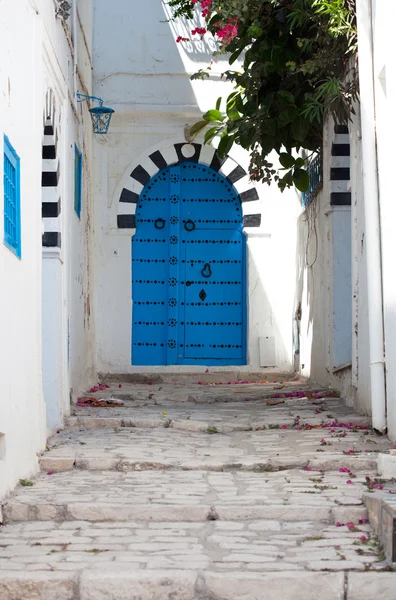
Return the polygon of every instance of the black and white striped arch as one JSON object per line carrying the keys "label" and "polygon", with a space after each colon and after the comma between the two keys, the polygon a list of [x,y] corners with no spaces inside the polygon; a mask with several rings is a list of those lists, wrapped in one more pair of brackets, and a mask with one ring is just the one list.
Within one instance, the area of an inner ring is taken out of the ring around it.
{"label": "black and white striped arch", "polygon": [[46,97],[46,103],[44,115],[42,153],[42,218],[44,225],[44,231],[42,237],[42,246],[48,248],[61,248],[61,202],[58,189],[59,179],[60,174],[59,167],[59,161],[57,153],[57,135],[55,123],[55,104],[52,90],[48,90]]}
{"label": "black and white striped arch", "polygon": [[350,143],[348,125],[334,125],[334,138],[331,150],[331,165],[330,172],[331,188],[330,197],[331,205],[336,206],[351,206],[350,171]]}
{"label": "black and white striped arch", "polygon": [[186,161],[201,163],[209,166],[223,175],[233,184],[239,195],[242,203],[243,223],[245,228],[259,227],[261,223],[261,215],[259,211],[259,196],[255,187],[249,180],[247,172],[230,155],[221,160],[214,148],[196,143],[176,143],[176,144],[159,149],[152,153],[123,178],[122,189],[118,200],[117,223],[117,228],[132,230],[136,229],[136,220],[135,216],[137,203],[141,192],[146,183],[160,170],[172,164],[179,164]]}

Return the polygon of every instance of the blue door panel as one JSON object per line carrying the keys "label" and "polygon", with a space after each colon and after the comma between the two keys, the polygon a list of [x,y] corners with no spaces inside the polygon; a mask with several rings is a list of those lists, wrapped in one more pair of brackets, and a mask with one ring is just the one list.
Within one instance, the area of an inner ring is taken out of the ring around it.
{"label": "blue door panel", "polygon": [[192,364],[244,364],[246,348],[245,283],[245,237],[242,232],[242,218],[239,197],[230,183],[222,175],[206,166],[187,162],[164,169],[151,179],[142,191],[136,213],[137,232],[132,241],[133,285],[132,363],[138,365]]}
{"label": "blue door panel", "polygon": [[[184,285],[185,295],[184,325],[185,337],[185,358],[243,358],[244,351],[243,344],[243,306],[241,300],[243,296],[243,273],[241,257],[242,253],[243,236],[242,231],[229,230],[203,230],[186,233],[183,242],[186,248],[185,277]],[[228,307],[228,319],[224,317],[223,307],[228,302],[240,302],[235,306]],[[208,304],[205,311],[205,318],[201,309],[203,301]]]}

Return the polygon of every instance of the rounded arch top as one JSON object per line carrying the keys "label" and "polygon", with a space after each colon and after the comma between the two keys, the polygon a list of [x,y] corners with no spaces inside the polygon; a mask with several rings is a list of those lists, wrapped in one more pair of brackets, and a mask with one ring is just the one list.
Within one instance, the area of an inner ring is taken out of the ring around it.
{"label": "rounded arch top", "polygon": [[[245,227],[259,227],[261,223],[261,213],[257,212],[259,197],[256,187],[249,180],[247,171],[233,158],[228,155],[221,159],[213,147],[196,143],[181,142],[165,146],[151,152],[137,165],[130,171],[126,172],[118,187],[117,200],[117,229],[126,229],[133,233],[136,227],[136,208],[141,192],[150,179],[163,169],[174,164],[181,164],[185,162],[200,163],[207,166],[223,175],[235,188],[242,203],[243,223]],[[257,211],[252,214],[252,209]]]}
{"label": "rounded arch top", "polygon": [[[159,205],[161,209],[167,213],[168,209],[164,204],[166,193],[169,193],[169,201],[170,205],[180,204],[180,217],[183,224],[190,223],[193,227],[191,231],[197,227],[215,228],[219,226],[223,229],[241,229],[243,224],[242,203],[239,195],[233,184],[220,172],[207,165],[187,160],[175,165],[168,165],[150,178],[141,191],[136,207],[135,215],[137,228],[143,224],[154,223],[156,229],[161,229],[165,226],[164,218],[156,219],[152,212],[154,204]],[[163,221],[163,227],[159,225],[156,221]],[[173,186],[173,192],[169,191],[169,186]]]}

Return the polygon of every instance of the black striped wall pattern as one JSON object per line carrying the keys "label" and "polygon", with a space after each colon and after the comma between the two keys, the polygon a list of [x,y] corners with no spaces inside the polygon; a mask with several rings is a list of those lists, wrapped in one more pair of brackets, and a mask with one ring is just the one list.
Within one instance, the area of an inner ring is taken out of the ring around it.
{"label": "black striped wall pattern", "polygon": [[148,156],[128,174],[125,175],[122,181],[122,189],[118,199],[117,222],[117,227],[121,229],[136,230],[136,220],[135,216],[137,203],[141,192],[145,184],[159,171],[169,165],[182,163],[186,161],[204,163],[222,174],[233,184],[239,195],[242,203],[243,221],[245,228],[253,228],[261,226],[261,215],[258,203],[259,197],[256,187],[249,180],[247,172],[230,155],[221,160],[214,148],[196,143],[191,144],[183,142],[164,147],[155,151]]}
{"label": "black striped wall pattern", "polygon": [[55,107],[54,98],[52,90],[48,90],[46,97],[46,103],[44,115],[42,150],[42,218],[44,225],[44,231],[42,237],[42,246],[48,248],[61,248],[61,225],[60,221],[61,209],[61,203],[58,188],[60,172],[59,167],[59,160],[57,154],[57,134],[55,122]]}
{"label": "black striped wall pattern", "polygon": [[330,199],[331,206],[351,206],[350,173],[350,143],[348,126],[334,124],[334,139],[332,144],[331,153],[330,182],[331,186]]}

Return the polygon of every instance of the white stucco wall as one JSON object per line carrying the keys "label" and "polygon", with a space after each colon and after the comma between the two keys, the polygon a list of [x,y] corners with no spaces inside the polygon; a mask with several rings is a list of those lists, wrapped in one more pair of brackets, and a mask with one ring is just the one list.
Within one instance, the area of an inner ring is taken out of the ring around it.
{"label": "white stucco wall", "polygon": [[385,343],[386,386],[387,390],[387,416],[388,432],[392,439],[396,441],[396,282],[394,265],[396,252],[396,239],[394,227],[396,220],[396,206],[394,200],[394,147],[396,136],[396,125],[394,117],[394,109],[396,101],[396,65],[389,48],[389,42],[392,38],[395,13],[395,7],[384,0],[376,0],[373,4],[374,52],[374,61],[373,78],[375,89],[377,139],[381,227],[384,317]]}
{"label": "white stucco wall", "polygon": [[[132,302],[131,295],[131,231],[117,229],[118,200],[124,175],[130,173],[139,163],[146,165],[150,154],[156,150],[170,148],[174,143],[185,142],[184,128],[198,120],[203,111],[213,107],[218,97],[231,91],[230,85],[218,79],[226,64],[225,60],[213,65],[209,81],[190,81],[190,75],[208,64],[212,41],[183,45],[175,44],[175,36],[187,34],[182,26],[162,22],[166,16],[160,2],[149,0],[142,9],[131,10],[129,0],[122,0],[114,6],[94,1],[94,93],[104,98],[106,104],[116,110],[108,134],[95,141],[95,169],[94,180],[96,243],[96,326],[98,370],[103,373],[125,373],[134,370],[131,361]],[[294,254],[296,235],[295,222],[300,209],[295,192],[280,193],[277,187],[258,186],[260,201],[248,202],[247,214],[262,213],[261,228],[247,230],[248,264],[248,363],[251,368],[259,368],[259,336],[275,336],[276,366],[282,370],[290,370],[292,361],[292,340],[291,331],[294,294]],[[232,157],[247,170],[248,155],[240,149],[233,149]]]}
{"label": "white stucco wall", "polygon": [[[22,477],[30,477],[38,468],[37,455],[44,449],[47,432],[62,424],[64,415],[69,412],[70,388],[82,391],[94,378],[94,335],[88,300],[92,286],[93,268],[91,202],[89,182],[84,187],[82,221],[73,220],[74,188],[74,141],[80,141],[85,151],[85,179],[90,181],[91,155],[91,122],[85,106],[75,110],[73,78],[73,48],[66,25],[55,17],[55,3],[50,0],[5,0],[0,6],[0,53],[3,58],[0,73],[0,135],[7,134],[21,161],[21,193],[22,259],[18,259],[3,243],[3,160],[0,161],[0,279],[2,283],[0,298],[0,373],[1,387],[0,418],[0,499]],[[41,186],[42,162],[43,119],[46,95],[49,89],[53,90],[56,106],[57,152],[60,168],[58,191],[61,202],[61,215],[52,221],[62,234],[62,250],[42,250]],[[90,2],[85,2],[80,18],[79,85],[85,90],[89,88],[91,75],[90,40],[92,25]],[[68,364],[68,324],[74,351]]]}
{"label": "white stucco wall", "polygon": [[[44,14],[45,34],[43,41],[44,75],[44,88],[53,90],[55,104],[57,147],[60,174],[57,192],[61,202],[61,213],[58,219],[61,235],[61,250],[43,248],[43,310],[49,311],[44,317],[44,335],[47,343],[43,346],[44,368],[44,387],[47,406],[47,426],[50,431],[62,425],[65,417],[70,411],[70,400],[89,387],[95,378],[94,355],[94,331],[91,316],[93,277],[93,229],[91,188],[92,150],[92,124],[86,103],[77,104],[76,92],[91,93],[92,65],[92,6],[89,0],[77,2],[77,23],[73,23],[73,13],[66,23],[54,18],[54,6]],[[74,210],[74,147],[76,143],[83,156],[83,166],[82,207],[80,220]],[[75,61],[77,61],[77,75],[75,76]],[[55,377],[53,368],[56,364],[57,369]]]}
{"label": "white stucco wall", "polygon": [[296,358],[302,375],[321,385],[329,386],[339,391],[349,403],[353,403],[355,394],[352,388],[352,298],[351,215],[351,206],[332,206],[330,200],[331,191],[339,192],[341,184],[330,180],[330,169],[332,165],[332,144],[335,139],[333,119],[328,119],[324,128],[323,155],[323,189],[301,215],[298,224],[298,238],[296,255],[297,267],[297,277],[295,309],[301,308],[300,337],[300,351]]}
{"label": "white stucco wall", "polygon": [[[300,216],[297,250],[297,283],[296,308],[301,301],[300,352],[298,359],[301,373],[321,385],[327,385],[339,391],[348,404],[353,405],[361,413],[370,414],[371,410],[367,301],[367,272],[364,233],[364,210],[362,198],[362,168],[359,106],[356,106],[356,114],[353,121],[349,123],[350,159],[350,176],[351,206],[330,206],[330,193],[338,188],[338,184],[330,179],[330,168],[332,164],[331,145],[334,138],[333,122],[330,118],[325,127],[323,153],[324,175],[323,189],[305,213]],[[344,164],[343,158],[338,165]]]}
{"label": "white stucco wall", "polygon": [[29,2],[19,2],[17,8],[12,0],[7,0],[1,4],[0,17],[0,53],[2,57],[2,68],[0,72],[0,144],[3,149],[3,134],[7,135],[20,158],[21,172],[21,222],[22,256],[21,261],[4,245],[3,190],[3,157],[0,162],[0,279],[1,283],[0,304],[0,379],[1,383],[0,404],[0,434],[2,450],[0,457],[0,497],[22,477],[31,475],[37,468],[37,453],[45,446],[45,410],[42,390],[41,337],[41,245],[41,109],[42,97],[41,80],[37,75],[37,66],[40,62],[41,23]]}

